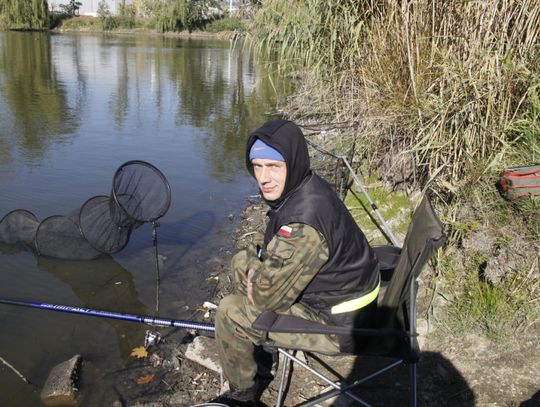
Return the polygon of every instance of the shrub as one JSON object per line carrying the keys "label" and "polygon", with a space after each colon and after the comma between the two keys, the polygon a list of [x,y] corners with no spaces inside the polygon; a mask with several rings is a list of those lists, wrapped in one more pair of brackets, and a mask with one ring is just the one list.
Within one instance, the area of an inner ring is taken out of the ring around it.
{"label": "shrub", "polygon": [[98,3],[97,15],[101,24],[103,30],[108,31],[114,29],[117,25],[117,21],[112,15],[109,8],[108,4],[103,0]]}
{"label": "shrub", "polygon": [[245,31],[245,26],[242,20],[238,18],[234,17],[225,17],[213,21],[206,25],[205,30],[209,32],[217,32],[238,31],[242,32]]}

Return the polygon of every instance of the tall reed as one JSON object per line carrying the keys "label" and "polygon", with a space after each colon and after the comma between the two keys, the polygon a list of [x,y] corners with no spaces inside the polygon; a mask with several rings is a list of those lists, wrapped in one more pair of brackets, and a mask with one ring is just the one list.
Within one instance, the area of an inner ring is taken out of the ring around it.
{"label": "tall reed", "polygon": [[504,165],[507,155],[526,139],[517,134],[515,124],[529,117],[540,85],[540,70],[538,66],[540,23],[540,3],[536,0],[445,1],[431,0],[380,0],[354,1],[308,0],[301,2],[271,0],[264,3],[257,16],[255,40],[259,53],[266,47],[278,50],[284,61],[314,71],[322,84],[326,86],[324,102],[341,115],[346,111],[350,120],[358,120],[354,115],[361,112],[374,157],[386,165],[385,170],[389,175],[399,169],[408,180],[414,177],[424,183],[434,180],[445,189],[453,189],[462,182],[470,181],[467,170],[481,162],[488,168]]}

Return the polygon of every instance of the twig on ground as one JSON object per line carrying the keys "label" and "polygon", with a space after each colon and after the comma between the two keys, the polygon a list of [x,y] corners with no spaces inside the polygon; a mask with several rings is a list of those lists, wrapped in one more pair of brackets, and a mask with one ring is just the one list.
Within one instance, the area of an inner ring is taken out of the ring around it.
{"label": "twig on ground", "polygon": [[167,386],[168,390],[171,390],[172,389],[171,385],[164,380],[162,379],[161,381]]}
{"label": "twig on ground", "polygon": [[241,236],[240,236],[239,240],[243,239],[248,236],[252,235],[256,233],[255,231],[251,232],[248,232],[244,234]]}
{"label": "twig on ground", "polygon": [[7,366],[16,374],[26,383],[29,384],[29,381],[14,367],[3,358],[0,355],[0,361]]}

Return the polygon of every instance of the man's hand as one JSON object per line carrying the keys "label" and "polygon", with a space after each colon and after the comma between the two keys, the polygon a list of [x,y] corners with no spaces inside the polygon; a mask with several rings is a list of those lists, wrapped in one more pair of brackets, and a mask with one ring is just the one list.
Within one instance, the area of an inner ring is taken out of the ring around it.
{"label": "man's hand", "polygon": [[255,305],[253,298],[253,284],[252,279],[255,272],[255,270],[253,269],[249,269],[247,275],[247,296],[248,300],[251,305]]}

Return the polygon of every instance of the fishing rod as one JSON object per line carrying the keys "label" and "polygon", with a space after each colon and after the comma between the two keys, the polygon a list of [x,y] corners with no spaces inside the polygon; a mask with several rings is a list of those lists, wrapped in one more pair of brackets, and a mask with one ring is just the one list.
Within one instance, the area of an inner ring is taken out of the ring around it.
{"label": "fishing rod", "polygon": [[[312,141],[313,140],[306,139],[307,143],[317,150],[323,153],[331,156],[338,160],[341,160],[345,165],[352,176],[357,185],[366,198],[371,208],[375,213],[380,221],[380,225],[383,231],[394,246],[400,247],[399,243],[389,226],[382,215],[379,209],[370,196],[367,190],[355,172],[346,156],[342,156],[335,154]],[[321,133],[322,131],[318,132]]]}
{"label": "fishing rod", "polygon": [[360,180],[354,171],[346,156],[340,156],[341,159],[344,163],[350,172],[353,178],[357,185],[365,196],[374,212],[375,212],[379,220],[384,231],[394,246],[400,247],[399,243],[389,226],[383,217],[377,206],[373,201],[367,191],[365,187]]}
{"label": "fishing rod", "polygon": [[0,304],[29,307],[44,310],[78,314],[97,317],[130,321],[131,322],[136,322],[148,325],[166,327],[175,327],[215,332],[215,327],[213,324],[200,322],[157,317],[107,311],[73,306],[35,302],[6,299],[0,298]]}

